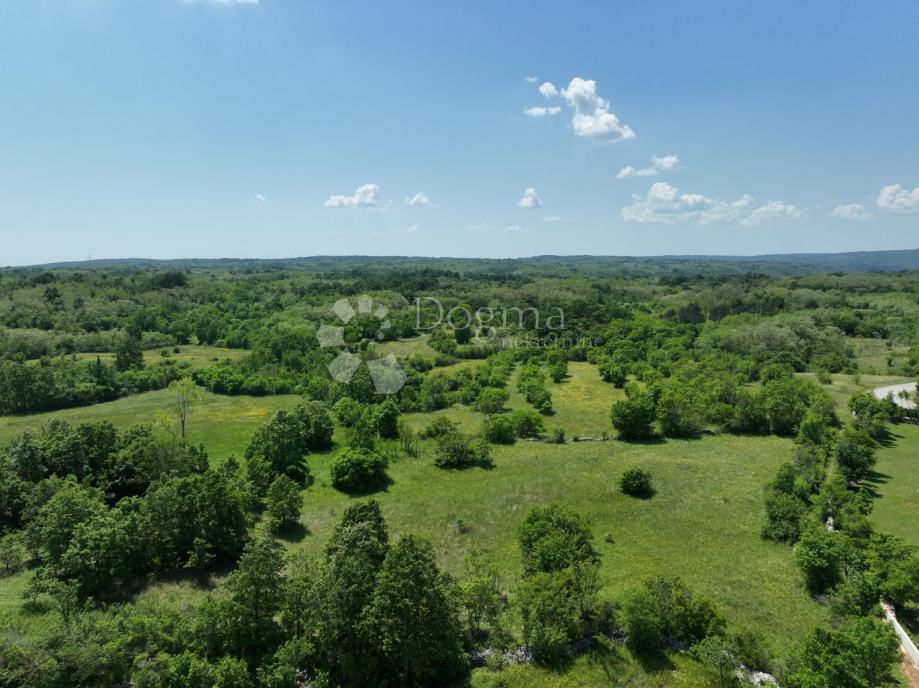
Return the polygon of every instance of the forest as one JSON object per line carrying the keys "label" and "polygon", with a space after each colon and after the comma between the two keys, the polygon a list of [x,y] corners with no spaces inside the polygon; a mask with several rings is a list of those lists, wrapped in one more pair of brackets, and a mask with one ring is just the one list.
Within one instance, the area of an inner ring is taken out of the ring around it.
{"label": "forest", "polygon": [[320,258],[282,261],[121,261],[3,269],[0,285],[0,686],[216,688],[703,686],[779,685],[788,688],[856,688],[909,685],[897,638],[880,610],[887,603],[913,638],[919,638],[919,409],[919,271],[902,255],[625,259],[543,257],[525,260]]}

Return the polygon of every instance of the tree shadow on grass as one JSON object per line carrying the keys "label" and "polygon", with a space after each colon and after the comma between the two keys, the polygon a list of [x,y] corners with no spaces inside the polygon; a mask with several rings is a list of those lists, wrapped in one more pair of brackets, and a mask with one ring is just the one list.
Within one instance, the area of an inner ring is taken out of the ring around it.
{"label": "tree shadow on grass", "polygon": [[625,496],[635,499],[646,501],[651,499],[658,493],[653,487],[649,489],[644,491],[632,493],[622,492]]}
{"label": "tree shadow on grass", "polygon": [[656,650],[657,651],[632,652],[632,655],[646,673],[653,674],[667,671],[671,671],[676,667],[668,655],[662,651]]}
{"label": "tree shadow on grass", "polygon": [[665,444],[667,440],[664,437],[657,435],[645,438],[638,438],[616,437],[617,441],[632,445],[640,445],[655,446]]}
{"label": "tree shadow on grass", "polygon": [[872,469],[861,483],[861,486],[872,499],[876,499],[880,497],[880,487],[884,485],[890,481],[892,477],[889,475]]}
{"label": "tree shadow on grass", "polygon": [[888,428],[884,428],[879,438],[875,438],[879,445],[884,448],[890,448],[895,447],[900,439],[903,439],[903,435],[898,434],[891,432]]}
{"label": "tree shadow on grass", "polygon": [[624,649],[618,645],[607,642],[598,643],[594,642],[586,654],[587,661],[590,665],[598,667],[603,671],[612,686],[619,681],[628,662]]}
{"label": "tree shadow on grass", "polygon": [[347,496],[354,498],[361,498],[370,496],[374,494],[388,492],[390,487],[396,482],[387,474],[370,484],[356,488],[349,489],[335,488]]}
{"label": "tree shadow on grass", "polygon": [[277,533],[278,538],[288,543],[296,543],[302,541],[310,532],[306,526],[299,522],[292,525],[289,525]]}

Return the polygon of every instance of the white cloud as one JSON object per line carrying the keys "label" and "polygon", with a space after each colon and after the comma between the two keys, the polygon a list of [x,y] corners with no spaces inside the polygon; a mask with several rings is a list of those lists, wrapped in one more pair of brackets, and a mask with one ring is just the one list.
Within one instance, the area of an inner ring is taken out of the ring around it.
{"label": "white cloud", "polygon": [[876,205],[881,211],[902,214],[906,214],[919,212],[919,187],[915,187],[911,191],[898,184],[893,184],[882,188],[876,200]]}
{"label": "white cloud", "polygon": [[555,215],[547,215],[542,218],[544,222],[551,223],[555,223],[564,222],[565,220],[563,217]]}
{"label": "white cloud", "polygon": [[540,85],[538,90],[543,96],[547,98],[551,98],[555,97],[559,95],[559,91],[553,83],[546,81]]}
{"label": "white cloud", "polygon": [[524,80],[530,83],[535,83],[539,80],[537,76],[526,76]]}
{"label": "white cloud", "polygon": [[543,117],[547,115],[556,115],[560,113],[562,107],[556,106],[548,107],[536,106],[525,109],[524,112],[527,116],[534,117]]}
{"label": "white cloud", "polygon": [[371,183],[362,186],[357,189],[354,195],[349,196],[339,195],[330,196],[324,203],[324,207],[331,208],[376,207],[380,205],[378,198],[379,186],[375,184]]}
{"label": "white cloud", "polygon": [[527,231],[518,224],[514,224],[504,228],[504,232],[511,232],[515,233],[523,232]]}
{"label": "white cloud", "polygon": [[413,224],[409,226],[401,229],[394,230],[395,233],[413,233],[417,232],[419,228],[419,224]]}
{"label": "white cloud", "polygon": [[631,205],[623,208],[620,214],[624,221],[640,224],[673,224],[686,222],[699,224],[730,223],[744,225],[764,224],[804,218],[804,212],[798,207],[779,201],[770,201],[758,207],[752,196],[746,194],[737,200],[728,202],[698,194],[680,194],[678,189],[664,182],[653,183],[646,196],[633,195]]}
{"label": "white cloud", "polygon": [[255,194],[255,200],[260,203],[265,203],[268,201],[267,197],[260,193]]}
{"label": "white cloud", "polygon": [[635,138],[635,133],[628,125],[622,124],[614,113],[610,112],[610,102],[598,96],[595,81],[575,77],[560,93],[574,110],[572,125],[576,135],[586,137],[598,143],[612,143]]}
{"label": "white cloud", "polygon": [[833,218],[851,220],[865,220],[870,218],[871,214],[867,212],[864,205],[860,204],[843,204],[835,207],[829,215]]}
{"label": "white cloud", "polygon": [[662,156],[652,155],[651,159],[652,165],[646,168],[638,169],[631,166],[627,166],[621,169],[617,175],[618,179],[633,177],[641,177],[654,176],[661,172],[672,171],[679,168],[679,158],[675,155],[670,155]]}
{"label": "white cloud", "polygon": [[631,166],[626,166],[617,173],[617,179],[636,177],[655,176],[658,172],[658,170],[652,167],[648,168],[637,169]]}
{"label": "white cloud", "polygon": [[405,205],[413,207],[427,207],[432,205],[430,200],[424,191],[418,191],[409,197],[405,197]]}
{"label": "white cloud", "polygon": [[655,168],[661,171],[671,171],[679,168],[680,162],[678,156],[672,154],[660,157],[656,155],[652,155],[652,163]]}
{"label": "white cloud", "polygon": [[793,205],[779,201],[769,200],[766,205],[755,208],[748,216],[740,222],[745,225],[770,224],[785,220],[798,220],[803,218],[804,214],[802,210]]}
{"label": "white cloud", "polygon": [[527,209],[536,209],[542,206],[542,202],[537,193],[535,188],[530,187],[530,188],[525,189],[523,196],[518,203],[519,207]]}

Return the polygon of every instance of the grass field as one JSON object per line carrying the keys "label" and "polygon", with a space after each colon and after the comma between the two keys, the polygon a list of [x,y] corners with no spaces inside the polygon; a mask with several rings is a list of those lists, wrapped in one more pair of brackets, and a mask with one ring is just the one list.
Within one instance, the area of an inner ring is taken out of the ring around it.
{"label": "grass field", "polygon": [[[610,419],[610,410],[613,403],[625,397],[623,390],[601,380],[596,366],[585,362],[570,362],[568,366],[568,376],[559,383],[554,383],[547,376],[547,387],[552,395],[554,414],[545,417],[547,430],[563,429],[569,439],[576,437],[599,437],[603,432],[613,434]],[[514,409],[532,409],[516,387],[517,374],[515,370],[508,387],[510,398],[508,406]]]}
{"label": "grass field", "polygon": [[878,462],[875,468],[873,484],[879,495],[870,518],[877,529],[903,538],[914,545],[919,546],[919,425],[900,424],[892,427],[892,442],[878,451]]}
{"label": "grass field", "polygon": [[[634,445],[613,441],[557,445],[524,442],[494,449],[494,468],[455,472],[433,468],[429,446],[418,459],[402,458],[390,467],[391,485],[377,494],[393,534],[417,533],[434,541],[441,565],[460,574],[465,553],[472,547],[480,547],[493,555],[508,589],[512,588],[521,568],[515,530],[531,508],[554,501],[568,504],[588,515],[603,562],[604,591],[616,599],[647,575],[680,575],[692,586],[712,596],[734,623],[759,629],[780,649],[826,618],[825,612],[805,595],[788,547],[760,540],[761,487],[791,450],[790,442],[774,438],[741,438],[722,436],[698,440]],[[317,482],[305,493],[303,515],[308,535],[296,546],[318,555],[350,498],[330,488],[328,454],[311,458]],[[635,465],[651,470],[658,493],[651,500],[636,500],[617,493],[614,482],[625,468]]]}
{"label": "grass field", "polygon": [[438,355],[436,351],[428,345],[428,337],[423,335],[416,337],[395,341],[388,341],[375,344],[376,351],[382,355],[392,354],[398,357],[408,357],[414,355],[419,355],[433,359]]}
{"label": "grass field", "polygon": [[[413,532],[433,541],[441,566],[460,575],[466,553],[475,546],[483,549],[496,560],[505,590],[513,590],[522,567],[515,532],[530,509],[553,501],[570,505],[588,516],[602,560],[603,593],[615,601],[649,575],[681,575],[691,587],[711,597],[734,625],[758,629],[781,655],[800,637],[827,619],[827,612],[805,594],[789,547],[760,540],[761,489],[792,449],[788,439],[722,436],[642,444],[602,441],[556,445],[530,441],[493,449],[494,468],[447,472],[432,466],[430,443],[423,444],[421,457],[398,459],[390,468],[391,485],[377,494],[394,537]],[[204,443],[214,464],[243,451],[254,429],[276,409],[293,405],[298,397],[224,397],[208,394],[190,417],[190,440]],[[610,429],[607,409],[623,393],[600,380],[593,365],[572,362],[567,380],[550,385],[557,413],[547,418],[548,427],[562,427],[570,434],[597,436]],[[145,394],[91,407],[28,416],[0,418],[0,443],[55,416],[73,422],[108,419],[119,427],[151,419],[169,407],[168,391]],[[303,519],[306,536],[287,545],[318,556],[343,510],[353,499],[331,488],[328,470],[333,451],[309,458],[317,482],[304,492]],[[569,675],[558,675],[533,669],[516,669],[508,675],[511,686],[588,686],[610,684],[606,672],[612,668],[617,676],[641,675],[637,666],[626,654],[582,657]],[[635,500],[616,492],[615,481],[626,467],[641,466],[652,472],[657,493],[649,500]],[[0,619],[40,625],[40,618],[24,618],[18,601],[28,573],[0,580]],[[156,582],[141,597],[164,598],[193,605],[204,593],[186,580]],[[468,433],[479,429],[482,415],[462,406],[438,412],[456,418]],[[408,414],[404,420],[419,429],[436,414]],[[512,406],[525,405],[511,385]],[[477,674],[474,685],[487,685],[487,678]],[[655,685],[638,678],[628,685]]]}
{"label": "grass field", "polygon": [[[274,411],[294,405],[301,397],[290,395],[262,397],[224,396],[202,392],[202,402],[191,410],[188,422],[189,440],[194,443],[204,443],[212,463],[220,463],[231,454],[241,455],[255,429],[267,420]],[[155,422],[159,413],[171,413],[172,394],[167,390],[159,390],[91,406],[44,413],[0,417],[0,446],[27,430],[37,431],[54,417],[72,423],[109,421],[121,430],[135,423]]]}
{"label": "grass field", "polygon": [[[237,360],[249,354],[249,350],[239,349],[233,349],[203,345],[183,345],[178,347],[180,353],[174,353],[172,347],[143,351],[144,362],[148,365],[167,360],[171,360],[181,363],[186,362],[195,367],[205,367],[221,360]],[[114,353],[77,353],[76,358],[80,360],[95,360],[97,357],[104,361],[110,361],[115,359]],[[163,350],[167,352],[167,356],[162,355]]]}

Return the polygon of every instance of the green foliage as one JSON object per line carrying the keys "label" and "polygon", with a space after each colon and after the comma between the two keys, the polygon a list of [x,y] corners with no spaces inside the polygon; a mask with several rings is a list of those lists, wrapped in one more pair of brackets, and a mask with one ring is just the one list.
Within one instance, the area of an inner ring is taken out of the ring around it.
{"label": "green foliage", "polygon": [[277,474],[285,474],[302,485],[308,485],[313,481],[305,457],[309,452],[326,449],[331,446],[334,423],[326,405],[320,402],[311,401],[299,404],[290,411],[282,410],[277,411],[268,422],[255,433],[246,451],[246,457],[260,456],[266,459]]}
{"label": "green foliage", "polygon": [[847,620],[836,630],[816,629],[801,645],[786,682],[792,688],[862,688],[866,686],[896,685],[893,668],[900,658],[896,636],[890,627],[872,618],[863,617]]}
{"label": "green foliage", "polygon": [[628,398],[612,405],[611,416],[613,427],[618,431],[620,439],[627,440],[642,440],[647,439],[653,435],[652,425],[656,417],[656,404],[652,393],[638,389],[634,384],[626,387]]}
{"label": "green foliage", "polygon": [[618,482],[619,489],[625,494],[638,497],[648,497],[652,495],[654,491],[650,473],[637,467],[633,467],[625,471],[619,479]]}
{"label": "green foliage", "polygon": [[136,369],[142,369],[144,365],[143,356],[139,341],[131,336],[127,336],[120,339],[115,349],[115,366],[118,371],[123,372]]}
{"label": "green foliage", "polygon": [[420,436],[426,439],[438,438],[443,436],[455,434],[458,430],[459,424],[455,421],[446,416],[438,416],[433,420],[421,431]]}
{"label": "green foliage", "polygon": [[448,579],[438,570],[430,546],[407,535],[390,549],[380,569],[368,604],[361,614],[360,631],[376,649],[379,675],[395,685],[421,687],[447,684],[463,676],[468,671],[462,644],[462,633]]}
{"label": "green foliage", "polygon": [[266,515],[270,529],[275,533],[284,531],[295,525],[299,519],[302,503],[302,498],[299,485],[285,475],[279,475],[269,486],[266,495]]}
{"label": "green foliage", "polygon": [[810,524],[803,530],[795,549],[795,560],[803,575],[808,589],[815,594],[825,592],[842,580],[842,570],[847,548],[844,535],[830,531],[822,524]]}
{"label": "green foliage", "polygon": [[491,462],[491,451],[485,439],[473,437],[457,432],[437,436],[434,454],[434,465],[440,468],[449,468],[460,469],[475,466],[488,466]]}
{"label": "green foliage", "polygon": [[509,399],[509,395],[505,390],[496,388],[484,388],[480,393],[475,405],[480,412],[486,415],[496,414],[502,412],[506,403]]}
{"label": "green foliage", "polygon": [[841,473],[849,482],[858,482],[864,479],[876,463],[875,448],[875,443],[867,433],[857,427],[847,426],[840,435],[835,445],[834,452],[837,464]]}
{"label": "green foliage", "polygon": [[666,639],[671,638],[692,646],[709,637],[723,635],[726,622],[708,599],[692,594],[679,578],[661,578],[647,580],[641,587],[626,598],[621,611],[621,622],[630,647],[638,653],[648,653],[661,650]]}
{"label": "green foliage", "polygon": [[386,479],[386,470],[388,466],[388,459],[382,454],[373,450],[361,448],[350,448],[338,455],[331,464],[331,475],[332,485],[337,489],[347,492],[362,492],[371,490],[383,484]]}
{"label": "green foliage", "polygon": [[495,444],[513,444],[517,436],[515,424],[511,418],[506,415],[497,415],[486,419],[483,430],[483,436],[489,442]]}
{"label": "green foliage", "polygon": [[595,561],[597,556],[592,544],[592,534],[586,521],[580,514],[562,505],[553,504],[532,510],[519,528],[518,538],[523,555],[525,570],[528,574],[559,571],[579,563]]}

